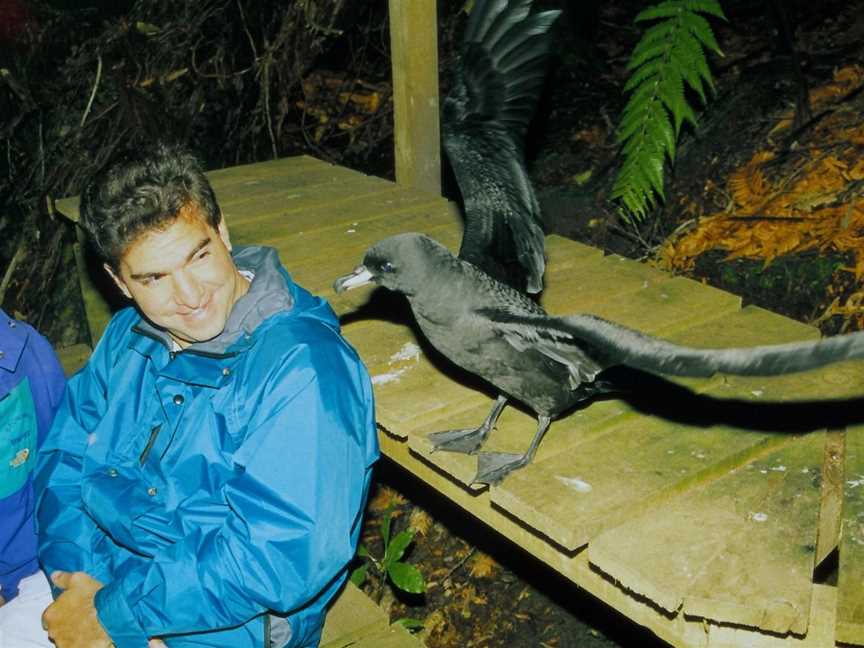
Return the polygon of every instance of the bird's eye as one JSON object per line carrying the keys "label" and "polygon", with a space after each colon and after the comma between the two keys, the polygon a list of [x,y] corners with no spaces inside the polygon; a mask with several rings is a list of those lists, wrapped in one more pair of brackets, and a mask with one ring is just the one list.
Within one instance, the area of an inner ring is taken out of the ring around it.
{"label": "bird's eye", "polygon": [[395,267],[389,262],[384,262],[381,266],[380,268],[382,272],[387,273],[391,273],[395,271]]}

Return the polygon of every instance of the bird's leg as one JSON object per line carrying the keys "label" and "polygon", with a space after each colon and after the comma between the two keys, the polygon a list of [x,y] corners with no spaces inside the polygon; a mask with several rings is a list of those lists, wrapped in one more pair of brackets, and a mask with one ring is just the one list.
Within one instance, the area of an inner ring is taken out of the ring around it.
{"label": "bird's leg", "polygon": [[522,455],[507,453],[481,453],[478,457],[478,472],[471,483],[479,483],[496,484],[512,471],[525,466],[531,462],[544,435],[551,423],[551,417],[538,415],[538,427],[527,451]]}
{"label": "bird's leg", "polygon": [[507,402],[507,397],[499,395],[489,414],[479,427],[438,432],[430,434],[428,438],[431,442],[434,450],[443,450],[468,454],[474,453],[480,447],[494,427]]}

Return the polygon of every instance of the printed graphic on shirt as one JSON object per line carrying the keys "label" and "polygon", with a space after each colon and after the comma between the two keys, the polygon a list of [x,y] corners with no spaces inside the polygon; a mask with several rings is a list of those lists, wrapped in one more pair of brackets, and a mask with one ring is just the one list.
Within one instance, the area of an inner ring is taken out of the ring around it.
{"label": "printed graphic on shirt", "polygon": [[34,465],[36,457],[37,425],[34,405],[29,384],[29,379],[25,378],[4,397],[0,401],[0,499],[4,498],[20,489],[24,484]]}

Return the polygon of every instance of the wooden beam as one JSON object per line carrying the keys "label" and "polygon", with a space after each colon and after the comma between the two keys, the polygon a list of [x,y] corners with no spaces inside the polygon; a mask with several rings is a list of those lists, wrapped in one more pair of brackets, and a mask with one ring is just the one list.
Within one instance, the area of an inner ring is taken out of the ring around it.
{"label": "wooden beam", "polygon": [[398,184],[441,195],[441,165],[438,86],[437,10],[436,0],[389,0],[394,111],[395,167],[396,180]]}
{"label": "wooden beam", "polygon": [[864,645],[864,597],[862,597],[862,583],[864,583],[864,426],[847,427],[845,443],[845,472],[843,485],[844,495],[840,541],[836,637],[838,642],[859,646]]}

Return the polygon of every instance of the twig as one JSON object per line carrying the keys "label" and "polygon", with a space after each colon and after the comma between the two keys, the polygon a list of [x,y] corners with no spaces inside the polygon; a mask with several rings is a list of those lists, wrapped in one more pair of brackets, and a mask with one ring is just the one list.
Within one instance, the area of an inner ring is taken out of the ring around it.
{"label": "twig", "polygon": [[2,304],[4,300],[6,292],[10,283],[16,267],[25,253],[24,236],[22,235],[15,253],[10,261],[2,280],[0,283],[0,304]]}
{"label": "twig", "polygon": [[102,63],[101,54],[97,56],[97,69],[93,87],[86,107],[80,123],[80,127],[83,128],[95,98],[101,78],[102,70]]}
{"label": "twig", "polygon": [[476,551],[476,547],[472,547],[470,551],[453,567],[452,567],[441,581],[440,581],[442,585],[448,581],[449,581],[453,574],[459,569],[473,556]]}
{"label": "twig", "polygon": [[774,221],[797,222],[802,222],[808,220],[803,217],[778,216],[767,214],[765,215],[732,215],[728,217],[729,220],[740,221]]}
{"label": "twig", "polygon": [[271,60],[268,53],[267,59],[263,64],[263,73],[261,77],[263,86],[265,116],[272,149],[273,159],[278,159],[278,153],[275,135],[272,124],[272,118],[270,108],[270,93],[269,89],[270,83],[270,77],[269,73]]}
{"label": "twig", "polygon": [[248,28],[245,13],[242,7],[240,0],[236,0],[236,4],[240,14],[244,30],[248,38],[253,54],[255,60],[258,61],[258,55],[254,40],[251,33]]}
{"label": "twig", "polygon": [[43,191],[45,188],[45,154],[43,124],[43,114],[40,110],[38,127],[39,143],[40,171],[40,187]]}

